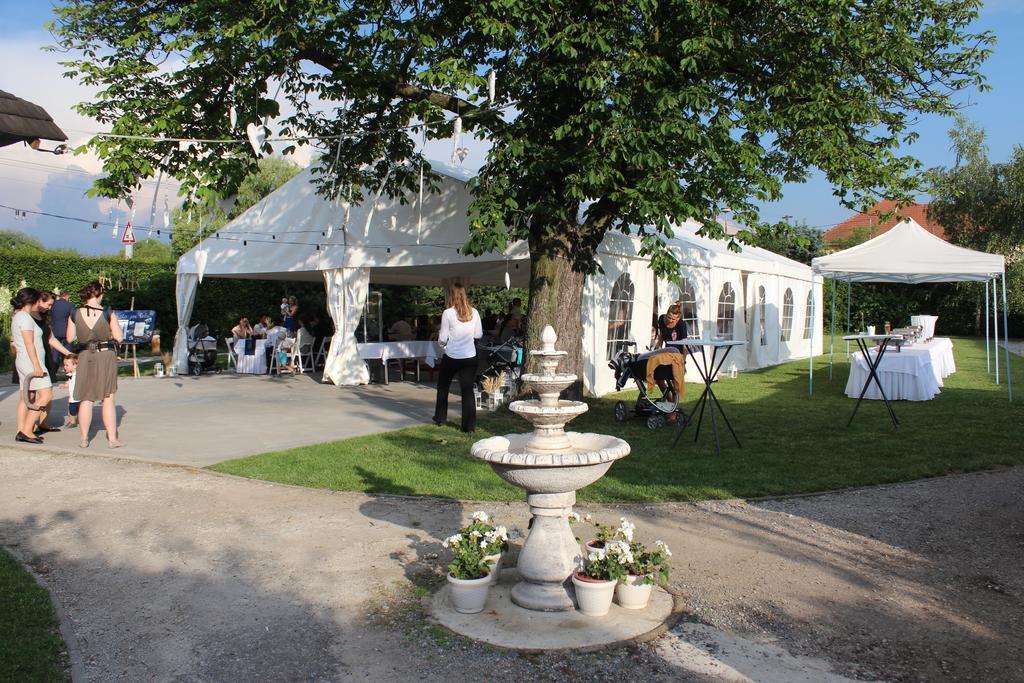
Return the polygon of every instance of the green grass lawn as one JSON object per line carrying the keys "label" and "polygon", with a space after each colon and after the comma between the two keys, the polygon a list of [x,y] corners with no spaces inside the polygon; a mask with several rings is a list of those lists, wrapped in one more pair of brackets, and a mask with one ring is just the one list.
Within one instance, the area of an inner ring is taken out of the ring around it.
{"label": "green grass lawn", "polygon": [[69,681],[66,649],[58,631],[58,624],[48,592],[37,584],[6,551],[0,548],[0,681]]}
{"label": "green grass lawn", "polygon": [[[578,493],[581,500],[596,502],[664,501],[781,495],[900,481],[1024,462],[1021,424],[1024,413],[1024,398],[1008,403],[1005,383],[997,387],[985,368],[984,339],[954,339],[957,372],[947,379],[941,394],[929,402],[897,402],[893,405],[902,424],[893,431],[882,401],[865,401],[851,427],[845,427],[855,402],[842,394],[850,367],[845,360],[836,363],[831,383],[828,379],[828,356],[815,359],[815,393],[808,398],[807,360],[741,374],[735,379],[723,378],[714,388],[744,446],[738,449],[727,433],[722,438],[722,455],[716,457],[708,418],[695,444],[691,427],[673,450],[674,426],[650,432],[640,418],[618,424],[612,417],[615,401],[635,399],[636,391],[590,400],[590,411],[570,424],[573,430],[614,434],[632,444],[632,455],[615,463],[604,478]],[[427,425],[223,462],[211,468],[221,472],[297,485],[340,490],[439,496],[467,500],[518,500],[524,495],[495,476],[489,466],[470,457],[471,442],[492,434],[527,431],[528,424],[507,410],[480,416],[477,433],[471,437],[453,428]],[[1024,359],[1015,356],[1014,385],[1024,395]],[[688,384],[684,404],[689,411],[699,395],[700,385]]]}

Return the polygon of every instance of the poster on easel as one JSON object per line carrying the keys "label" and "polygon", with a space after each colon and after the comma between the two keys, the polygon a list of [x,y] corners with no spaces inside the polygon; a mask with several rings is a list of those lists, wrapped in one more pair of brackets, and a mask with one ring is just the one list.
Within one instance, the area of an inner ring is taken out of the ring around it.
{"label": "poster on easel", "polygon": [[156,312],[152,310],[118,310],[113,312],[119,323],[122,333],[122,346],[130,347],[131,351],[133,370],[133,375],[136,379],[141,376],[137,358],[137,345],[151,342],[155,331]]}
{"label": "poster on easel", "polygon": [[113,312],[120,324],[123,338],[122,345],[148,343],[152,340],[155,329],[156,312],[152,310],[118,310]]}

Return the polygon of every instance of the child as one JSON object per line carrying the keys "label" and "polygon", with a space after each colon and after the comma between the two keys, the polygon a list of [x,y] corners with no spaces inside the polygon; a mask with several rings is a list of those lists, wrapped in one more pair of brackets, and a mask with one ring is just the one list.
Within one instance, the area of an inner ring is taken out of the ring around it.
{"label": "child", "polygon": [[75,384],[75,376],[78,360],[77,354],[70,354],[64,357],[63,363],[64,371],[68,378],[67,385],[69,391],[68,404],[68,427],[72,428],[77,426],[79,407],[79,402],[75,400],[74,396]]}
{"label": "child", "polygon": [[290,309],[289,302],[287,297],[283,297],[281,301],[280,308],[280,312],[283,320],[284,319],[288,318],[290,314]]}

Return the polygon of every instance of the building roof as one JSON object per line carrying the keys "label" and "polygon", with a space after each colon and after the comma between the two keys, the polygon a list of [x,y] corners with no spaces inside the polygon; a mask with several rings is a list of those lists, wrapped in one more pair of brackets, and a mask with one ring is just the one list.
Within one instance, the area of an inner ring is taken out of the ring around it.
{"label": "building roof", "polygon": [[[877,203],[870,212],[857,214],[847,219],[826,232],[823,238],[826,243],[851,237],[856,230],[866,227],[871,229],[870,237],[875,237],[888,231],[906,218],[910,218],[927,231],[943,239],[947,238],[942,226],[928,217],[928,204],[920,203],[901,207],[893,200],[884,200]],[[891,218],[880,224],[878,214],[885,214],[896,211]]]}
{"label": "building roof", "polygon": [[0,147],[23,141],[30,141],[34,139],[45,139],[59,141],[64,141],[68,138],[43,108],[4,91],[0,90]]}

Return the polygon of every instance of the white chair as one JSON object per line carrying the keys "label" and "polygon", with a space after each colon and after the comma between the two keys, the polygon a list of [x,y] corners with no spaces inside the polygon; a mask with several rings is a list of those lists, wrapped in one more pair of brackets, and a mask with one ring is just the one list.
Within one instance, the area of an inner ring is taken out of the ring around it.
{"label": "white chair", "polygon": [[[301,327],[298,332],[294,343],[292,347],[291,358],[291,363],[293,370],[296,374],[303,374],[307,369],[314,372],[315,366],[315,358],[313,349],[314,339],[310,333]],[[308,365],[304,364],[304,361],[308,361]]]}
{"label": "white chair", "polygon": [[227,365],[228,371],[233,367],[237,370],[238,357],[236,352],[234,346],[236,340],[232,337],[225,338],[228,356]]}
{"label": "white chair", "polygon": [[315,356],[314,369],[325,367],[327,355],[330,347],[330,340],[328,337],[324,337],[321,342]]}
{"label": "white chair", "polygon": [[[292,347],[284,348],[286,344],[290,344],[292,341],[284,337],[280,337],[274,341],[268,373],[272,375],[276,374],[280,375],[284,371],[279,362],[279,352],[283,352],[290,355]],[[294,375],[294,366],[290,370]]]}

